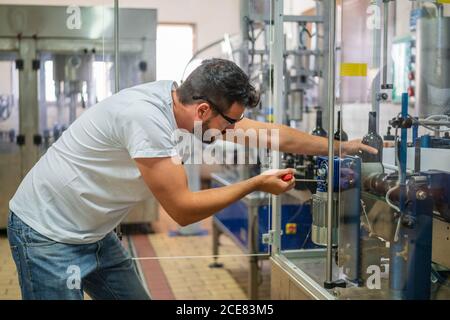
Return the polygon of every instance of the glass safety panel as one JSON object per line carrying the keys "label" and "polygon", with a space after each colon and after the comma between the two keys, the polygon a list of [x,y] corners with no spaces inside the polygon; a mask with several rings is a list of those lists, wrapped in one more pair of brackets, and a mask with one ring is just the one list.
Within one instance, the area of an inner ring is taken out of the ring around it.
{"label": "glass safety panel", "polygon": [[[121,88],[132,84],[122,85],[127,77],[135,74],[134,65],[147,68],[147,77],[141,77],[140,81],[168,80],[174,81],[173,90],[182,85],[193,71],[206,59],[219,58],[229,60],[237,64],[249,77],[252,83],[261,94],[261,102],[255,109],[245,111],[246,117],[264,121],[271,121],[270,88],[270,28],[271,2],[266,0],[245,1],[236,8],[236,3],[201,1],[202,12],[208,12],[208,17],[200,19],[184,14],[193,10],[188,4],[180,3],[175,10],[185,17],[181,22],[168,18],[165,5],[158,5],[151,2],[138,9],[132,1],[123,0],[119,4],[120,21],[119,64]],[[261,283],[264,278],[263,286],[268,286],[267,265],[270,254],[270,244],[264,240],[270,229],[271,217],[270,195],[259,192],[255,192],[219,211],[211,218],[183,227],[176,224],[153,197],[134,210],[122,224],[122,230],[135,223],[150,222],[156,231],[145,240],[154,250],[145,249],[137,238],[127,235],[127,241],[135,247],[135,262],[147,279],[150,291],[152,287],[151,275],[146,275],[146,263],[154,263],[161,267],[169,282],[173,298],[232,298],[261,297]],[[208,140],[203,135],[189,134],[188,138],[180,132],[174,132],[176,141],[183,140],[177,145],[191,191],[213,188],[219,192],[221,188],[259,174],[270,167],[267,148],[258,153],[254,132],[235,133],[240,142],[250,137],[250,143],[246,145],[232,143],[219,138],[212,144],[203,144],[201,140]],[[234,294],[222,284],[229,278],[236,286]],[[181,287],[175,283],[180,276],[186,281]],[[135,15],[133,20],[126,22],[126,13]],[[139,24],[134,23],[138,14],[143,17]],[[229,24],[217,23],[229,19]],[[146,44],[134,39],[146,39]]]}
{"label": "glass safety panel", "polygon": [[[325,139],[329,134],[329,101],[328,97],[334,85],[330,81],[330,57],[328,48],[330,37],[334,37],[336,32],[330,31],[330,14],[334,7],[327,1],[315,1],[298,4],[288,1],[276,1],[278,13],[282,11],[283,17],[281,22],[275,21],[274,39],[284,39],[284,43],[277,42],[272,51],[275,69],[274,76],[276,84],[274,86],[274,105],[279,106],[277,113],[280,123]],[[291,199],[284,197],[279,198],[279,205],[276,209],[275,234],[274,265],[275,271],[279,266],[284,270],[289,270],[291,275],[276,270],[276,277],[294,277],[304,283],[304,290],[311,291],[314,298],[331,298],[331,296],[323,287],[326,280],[327,212],[327,196],[325,170],[321,167],[327,157],[317,155],[281,153],[279,167],[284,168],[295,168],[296,187],[287,194]],[[289,288],[273,284],[272,296],[282,298],[290,295]],[[296,246],[283,247],[283,240],[286,236],[296,240]],[[341,5],[335,9],[338,14],[333,18],[340,21]],[[335,52],[335,60],[341,52]],[[340,27],[336,33],[340,34]],[[341,40],[337,36],[336,41]]]}

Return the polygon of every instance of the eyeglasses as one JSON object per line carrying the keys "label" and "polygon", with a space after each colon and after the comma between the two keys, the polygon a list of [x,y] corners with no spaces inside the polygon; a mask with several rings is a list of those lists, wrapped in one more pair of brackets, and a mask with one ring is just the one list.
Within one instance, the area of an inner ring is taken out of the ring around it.
{"label": "eyeglasses", "polygon": [[197,100],[203,100],[209,103],[212,108],[218,113],[227,121],[231,124],[230,125],[234,124],[244,118],[244,114],[243,113],[239,119],[234,119],[227,116],[222,112],[220,110],[216,105],[205,96],[193,96],[192,99]]}

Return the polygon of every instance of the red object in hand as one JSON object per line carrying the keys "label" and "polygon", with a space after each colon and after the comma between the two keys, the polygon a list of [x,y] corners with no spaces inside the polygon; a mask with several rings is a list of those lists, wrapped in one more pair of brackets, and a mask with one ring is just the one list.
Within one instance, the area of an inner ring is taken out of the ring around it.
{"label": "red object in hand", "polygon": [[284,177],[283,175],[281,179],[286,182],[289,182],[293,177],[294,176],[290,173],[287,174],[284,175]]}

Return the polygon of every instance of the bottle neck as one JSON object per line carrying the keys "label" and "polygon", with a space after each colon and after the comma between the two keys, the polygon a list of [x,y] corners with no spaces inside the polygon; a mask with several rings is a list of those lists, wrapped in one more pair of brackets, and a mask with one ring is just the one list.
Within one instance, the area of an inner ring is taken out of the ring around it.
{"label": "bottle neck", "polygon": [[338,111],[337,118],[337,132],[340,132],[341,130],[341,113],[342,112]]}
{"label": "bottle neck", "polygon": [[377,128],[376,123],[377,119],[376,116],[376,112],[369,112],[369,125],[368,132],[371,133],[377,133]]}
{"label": "bottle neck", "polygon": [[317,111],[316,120],[316,128],[322,128],[322,111]]}

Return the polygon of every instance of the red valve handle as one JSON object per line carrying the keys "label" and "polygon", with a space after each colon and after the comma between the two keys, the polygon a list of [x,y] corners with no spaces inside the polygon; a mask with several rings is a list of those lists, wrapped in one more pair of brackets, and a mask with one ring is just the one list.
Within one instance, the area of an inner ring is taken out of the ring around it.
{"label": "red valve handle", "polygon": [[293,175],[290,173],[283,175],[281,178],[283,181],[288,182],[293,178]]}

